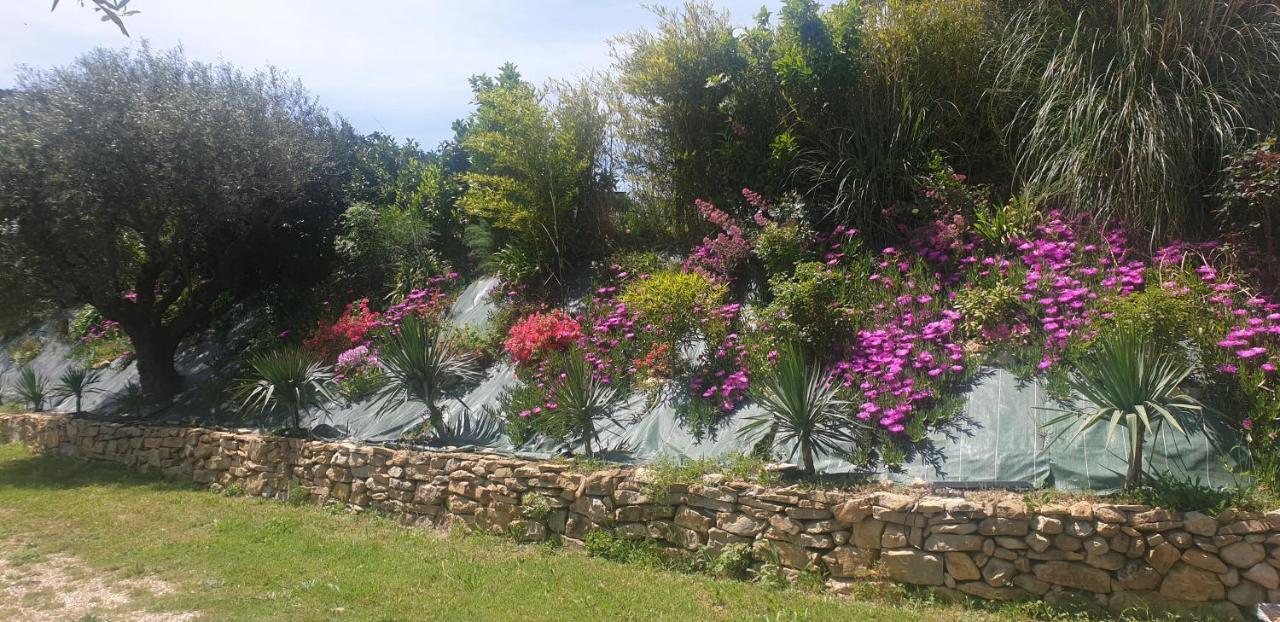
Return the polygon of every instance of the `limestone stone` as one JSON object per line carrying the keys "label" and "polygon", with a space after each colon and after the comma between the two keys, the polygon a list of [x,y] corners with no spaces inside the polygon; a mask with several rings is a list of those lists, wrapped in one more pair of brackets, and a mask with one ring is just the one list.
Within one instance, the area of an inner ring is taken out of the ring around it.
{"label": "limestone stone", "polygon": [[876,519],[869,518],[861,521],[854,525],[851,540],[855,546],[866,549],[876,549],[880,548],[881,538],[884,527],[884,523]]}
{"label": "limestone stone", "polygon": [[1031,574],[1024,573],[1014,577],[1012,581],[1014,585],[1032,594],[1042,595],[1049,591],[1052,587],[1049,583],[1042,581]]}
{"label": "limestone stone", "polygon": [[869,567],[871,559],[869,553],[865,550],[850,546],[840,546],[823,556],[823,560],[832,577],[848,577],[857,576]]}
{"label": "limestone stone", "polygon": [[1226,563],[1241,569],[1249,568],[1266,559],[1266,548],[1259,544],[1244,542],[1236,542],[1222,548],[1219,552],[1219,557]]}
{"label": "limestone stone", "polygon": [[982,569],[982,575],[987,584],[993,587],[1001,587],[1008,583],[1011,578],[1018,573],[1011,562],[1003,559],[991,559]]}
{"label": "limestone stone", "polygon": [[1265,563],[1259,563],[1244,571],[1240,576],[1268,589],[1280,589],[1280,575],[1275,567]]}
{"label": "limestone stone", "polygon": [[1025,536],[1028,532],[1028,527],[1025,521],[1019,520],[1000,518],[987,518],[980,522],[978,528],[979,533],[989,536]]}
{"label": "limestone stone", "polygon": [[944,585],[944,559],[941,555],[906,549],[884,551],[882,555],[881,565],[890,578],[906,583],[917,585]]}
{"label": "limestone stone", "polygon": [[1060,519],[1042,515],[1036,517],[1033,525],[1035,530],[1040,533],[1048,535],[1054,535],[1062,533],[1064,528],[1062,521]]}
{"label": "limestone stone", "polygon": [[1027,536],[1025,540],[1030,549],[1037,552],[1042,552],[1050,548],[1052,541],[1048,538],[1038,532]]}
{"label": "limestone stone", "polygon": [[835,519],[847,524],[852,524],[857,523],[865,519],[871,515],[871,505],[867,499],[853,499],[845,502],[834,507],[833,512]]}
{"label": "limestone stone", "polygon": [[1145,562],[1138,560],[1132,560],[1119,570],[1116,576],[1117,581],[1125,590],[1134,591],[1144,591],[1158,588],[1163,578],[1162,574]]}
{"label": "limestone stone", "polygon": [[682,507],[675,512],[674,521],[676,525],[699,532],[704,533],[714,525],[713,519],[689,507]]}
{"label": "limestone stone", "polygon": [[1214,573],[1183,563],[1178,563],[1167,573],[1160,586],[1160,594],[1168,598],[1197,601],[1222,600],[1225,596],[1225,588]]}
{"label": "limestone stone", "polygon": [[763,529],[764,525],[760,522],[744,514],[721,514],[717,516],[717,527],[722,530],[731,534],[742,537],[753,537]]}
{"label": "limestone stone", "polygon": [[1037,578],[1048,583],[1065,587],[1099,593],[1109,593],[1111,589],[1111,577],[1107,572],[1078,563],[1058,561],[1052,561],[1033,565],[1033,572]]}
{"label": "limestone stone", "polygon": [[982,579],[982,573],[968,553],[960,552],[945,552],[946,572],[958,581],[974,581]]}
{"label": "limestone stone", "polygon": [[983,536],[972,535],[935,534],[928,537],[924,545],[925,550],[936,552],[969,551],[982,551],[986,540]]}
{"label": "limestone stone", "polygon": [[1207,537],[1211,537],[1216,535],[1218,525],[1216,520],[1200,512],[1191,511],[1184,514],[1183,529],[1192,534]]}
{"label": "limestone stone", "polygon": [[1166,542],[1163,542],[1157,546],[1150,548],[1147,553],[1146,558],[1147,562],[1159,573],[1164,574],[1181,558],[1181,554],[1176,547]]}
{"label": "limestone stone", "polygon": [[987,600],[1010,601],[1027,598],[1027,594],[1020,589],[1012,587],[1002,587],[992,586],[986,583],[980,582],[970,582],[957,584],[957,590],[970,595]]}
{"label": "limestone stone", "polygon": [[1251,607],[1260,602],[1267,600],[1267,591],[1259,585],[1245,581],[1227,590],[1226,595],[1227,599],[1239,606],[1246,607]]}
{"label": "limestone stone", "polygon": [[1190,565],[1215,573],[1225,573],[1228,568],[1222,561],[1215,556],[1204,551],[1195,549],[1185,551],[1182,555],[1182,561]]}

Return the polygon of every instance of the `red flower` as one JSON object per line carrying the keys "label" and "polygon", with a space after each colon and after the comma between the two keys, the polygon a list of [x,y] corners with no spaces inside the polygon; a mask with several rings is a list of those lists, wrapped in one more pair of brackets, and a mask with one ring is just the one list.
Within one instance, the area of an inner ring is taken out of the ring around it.
{"label": "red flower", "polygon": [[523,364],[536,359],[551,351],[562,351],[578,340],[582,333],[581,325],[568,315],[557,309],[546,313],[535,313],[524,318],[511,327],[503,346],[516,362]]}

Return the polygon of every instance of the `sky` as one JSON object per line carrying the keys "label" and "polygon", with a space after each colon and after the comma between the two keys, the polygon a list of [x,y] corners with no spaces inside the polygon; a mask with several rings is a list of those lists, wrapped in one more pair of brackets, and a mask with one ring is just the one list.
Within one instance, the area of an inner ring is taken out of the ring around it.
{"label": "sky", "polygon": [[[65,0],[51,13],[49,0],[6,0],[5,18],[0,21],[0,88],[13,87],[19,66],[46,67],[67,64],[78,55],[99,46],[125,47],[146,38],[155,49],[181,45],[189,58],[205,61],[225,60],[248,69],[274,65],[301,79],[322,104],[365,132],[381,131],[399,138],[413,138],[428,149],[451,136],[451,121],[469,114],[472,102],[467,77],[480,73],[493,74],[502,63],[512,60],[532,83],[583,76],[610,67],[609,39],[657,23],[644,5],[678,6],[678,1],[604,0],[368,0],[361,2],[319,0],[133,0],[129,7],[141,12],[126,19],[129,39],[75,0]],[[781,0],[717,0],[718,7],[729,12],[736,24],[748,24],[763,4],[775,12]]]}

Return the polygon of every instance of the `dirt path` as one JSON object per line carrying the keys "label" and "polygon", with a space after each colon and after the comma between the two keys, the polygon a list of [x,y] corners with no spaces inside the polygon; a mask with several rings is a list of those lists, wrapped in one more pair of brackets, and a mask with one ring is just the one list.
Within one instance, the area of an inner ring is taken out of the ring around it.
{"label": "dirt path", "polygon": [[142,611],[139,600],[174,592],[173,586],[154,577],[120,577],[94,570],[75,557],[63,554],[42,555],[15,538],[0,543],[0,620],[12,621],[45,620],[63,622],[186,622],[197,619],[194,612],[171,613]]}

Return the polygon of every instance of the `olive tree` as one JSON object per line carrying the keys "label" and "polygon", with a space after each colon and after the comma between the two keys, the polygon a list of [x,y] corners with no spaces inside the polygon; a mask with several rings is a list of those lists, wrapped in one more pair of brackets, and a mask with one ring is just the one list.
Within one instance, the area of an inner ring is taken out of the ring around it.
{"label": "olive tree", "polygon": [[209,324],[215,304],[233,302],[263,288],[283,284],[304,285],[325,272],[340,211],[350,127],[335,124],[300,85],[272,70],[248,75],[227,64],[211,65],[187,60],[180,50],[157,52],[144,45],[133,51],[94,50],[65,67],[48,70],[23,69],[15,93],[0,100],[0,245],[6,264],[17,263],[55,305],[92,304],[105,318],[118,322],[133,343],[143,390],[152,400],[172,397],[182,386],[173,358],[182,339]]}

